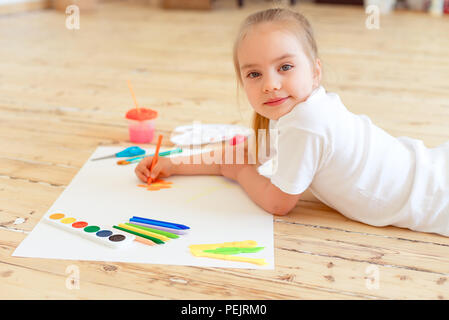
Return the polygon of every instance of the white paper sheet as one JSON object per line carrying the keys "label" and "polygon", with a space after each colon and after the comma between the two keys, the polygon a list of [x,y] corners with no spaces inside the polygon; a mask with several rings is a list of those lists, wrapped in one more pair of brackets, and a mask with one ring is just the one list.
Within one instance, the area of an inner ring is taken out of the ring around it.
{"label": "white paper sheet", "polygon": [[[121,158],[92,161],[90,159],[118,152],[125,148],[109,147],[98,147],[64,191],[47,212],[47,214],[60,212],[91,224],[110,227],[126,222],[133,216],[138,216],[183,224],[190,227],[189,233],[160,245],[149,246],[136,242],[124,249],[113,249],[90,241],[50,225],[41,220],[14,252],[12,256],[60,259],[105,261],[214,267],[261,269],[274,269],[273,230],[273,216],[254,204],[238,183],[220,176],[172,176],[163,180],[173,181],[172,188],[155,191],[149,191],[137,185],[142,183],[133,172],[138,163],[120,166],[115,163]],[[258,246],[266,247],[259,252],[242,254],[238,256],[266,259],[267,265],[263,266],[246,263],[213,259],[193,256],[187,246],[193,244],[208,244],[245,240],[255,240]],[[171,156],[183,156],[192,153],[187,149],[180,154]],[[155,149],[146,149],[150,154]]]}

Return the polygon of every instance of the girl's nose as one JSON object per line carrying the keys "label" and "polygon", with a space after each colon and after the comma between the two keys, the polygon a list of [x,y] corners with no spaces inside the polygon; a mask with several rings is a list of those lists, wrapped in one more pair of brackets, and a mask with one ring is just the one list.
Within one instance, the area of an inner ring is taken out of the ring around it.
{"label": "girl's nose", "polygon": [[276,90],[279,90],[281,86],[281,82],[279,77],[276,75],[271,75],[269,74],[266,76],[265,77],[263,85],[263,90],[264,92],[268,92]]}

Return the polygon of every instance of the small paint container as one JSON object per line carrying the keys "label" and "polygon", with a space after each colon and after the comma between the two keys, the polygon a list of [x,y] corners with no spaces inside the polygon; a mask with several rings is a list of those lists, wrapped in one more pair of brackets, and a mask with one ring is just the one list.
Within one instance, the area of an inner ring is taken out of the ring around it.
{"label": "small paint container", "polygon": [[126,247],[135,240],[135,236],[133,235],[112,231],[111,228],[107,228],[96,225],[91,225],[87,222],[66,215],[62,213],[55,213],[47,215],[43,218],[45,222],[62,230],[72,233],[76,235],[103,245],[116,249]]}
{"label": "small paint container", "polygon": [[146,108],[133,108],[128,111],[126,115],[128,122],[129,137],[131,142],[136,143],[151,143],[153,139],[154,135],[155,127],[155,120],[157,117],[158,113],[154,110]]}

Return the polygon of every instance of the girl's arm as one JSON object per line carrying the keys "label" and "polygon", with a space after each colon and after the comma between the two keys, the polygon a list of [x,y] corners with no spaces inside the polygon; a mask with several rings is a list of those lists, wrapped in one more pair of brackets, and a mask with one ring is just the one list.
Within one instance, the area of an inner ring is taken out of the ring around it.
{"label": "girl's arm", "polygon": [[[236,164],[236,147],[232,151],[231,164],[227,165],[225,160],[224,143],[221,149],[215,149],[205,155],[205,153],[178,158],[178,164],[174,164],[173,174],[186,175],[222,175],[238,182],[253,201],[267,212],[276,215],[285,215],[295,207],[300,195],[293,195],[285,193],[271,183],[269,179],[261,175],[257,171],[257,166],[249,164],[248,147],[245,142],[244,153],[244,164]],[[208,159],[214,159],[219,163],[204,164],[204,155]]]}
{"label": "girl's arm", "polygon": [[301,194],[293,195],[285,193],[271,183],[269,179],[261,175],[257,171],[256,166],[252,165],[245,165],[237,172],[237,180],[252,200],[263,209],[268,212],[275,215],[286,215],[295,207]]}
{"label": "girl's arm", "polygon": [[182,175],[222,175],[222,164],[230,163],[234,165],[238,163],[249,164],[248,145],[247,139],[243,144],[239,144],[234,146],[228,145],[229,141],[224,141],[220,144],[213,146],[211,151],[182,157],[173,157],[173,174]]}
{"label": "girl's arm", "polygon": [[[209,164],[205,163],[204,159],[204,153],[197,154],[188,156],[171,158],[173,165],[173,174],[180,175],[221,175],[220,161],[216,161],[220,163],[213,162]],[[215,153],[214,149],[207,154],[210,159],[214,159]]]}
{"label": "girl's arm", "polygon": [[[238,182],[253,201],[259,206],[269,213],[276,215],[285,215],[295,207],[300,195],[291,195],[283,192],[271,183],[269,179],[261,175],[257,171],[257,166],[248,163],[242,164],[226,164],[219,160],[222,156],[222,152],[213,150],[207,154],[206,159],[215,159],[214,156],[217,156],[217,161],[209,161],[205,162],[204,153],[182,157],[164,158],[160,158],[154,169],[156,176],[160,174],[162,178],[173,174],[182,175],[222,175]],[[149,168],[152,159],[149,157],[141,161],[136,168],[136,173],[141,180],[146,182],[150,172]],[[170,168],[166,171],[165,172],[165,168]]]}
{"label": "girl's arm", "polygon": [[215,151],[211,151],[211,152],[187,156],[167,157],[159,157],[157,162],[152,169],[152,162],[154,157],[150,156],[143,158],[135,168],[135,172],[138,178],[142,181],[148,183],[149,176],[153,179],[169,177],[174,174],[181,175],[221,175],[220,160],[219,158],[216,162],[213,156],[215,156]]}

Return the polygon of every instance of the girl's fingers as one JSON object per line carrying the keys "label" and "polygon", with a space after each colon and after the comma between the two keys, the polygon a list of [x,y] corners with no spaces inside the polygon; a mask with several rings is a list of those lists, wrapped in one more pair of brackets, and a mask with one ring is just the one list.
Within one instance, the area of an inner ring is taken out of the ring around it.
{"label": "girl's fingers", "polygon": [[136,172],[138,171],[142,173],[144,176],[149,177],[150,173],[150,169],[151,165],[152,157],[147,157],[142,160],[141,160],[136,168]]}
{"label": "girl's fingers", "polygon": [[142,181],[147,182],[149,177],[150,178],[154,181],[155,180],[159,177],[167,177],[171,174],[168,173],[167,163],[162,160],[157,162],[151,171],[151,167],[152,157],[147,157],[149,158],[144,158],[138,165],[135,170],[136,174]]}
{"label": "girl's fingers", "polygon": [[140,161],[138,165],[136,166],[135,171],[136,174],[141,180],[146,181],[147,178],[150,174],[149,168],[151,164],[151,160],[149,163],[147,158],[144,158],[144,159]]}
{"label": "girl's fingers", "polygon": [[136,169],[136,173],[138,177],[141,181],[146,182],[147,180],[145,176],[143,175],[141,171],[137,171]]}
{"label": "girl's fingers", "polygon": [[150,176],[150,171],[145,165],[142,169],[142,173],[146,178]]}
{"label": "girl's fingers", "polygon": [[154,167],[149,176],[154,180],[158,176],[161,169],[161,167],[159,163],[157,163]]}

